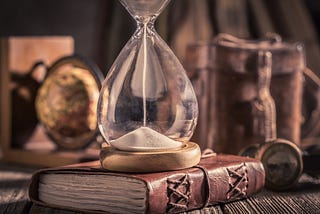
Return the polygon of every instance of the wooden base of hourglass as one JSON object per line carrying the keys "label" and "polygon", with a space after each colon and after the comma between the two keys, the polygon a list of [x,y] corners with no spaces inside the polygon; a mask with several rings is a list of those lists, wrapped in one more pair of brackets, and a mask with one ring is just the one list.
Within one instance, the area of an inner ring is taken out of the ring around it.
{"label": "wooden base of hourglass", "polygon": [[177,170],[191,167],[198,164],[200,160],[201,156],[201,152],[200,148],[197,144],[192,142],[188,142],[181,148],[173,150],[158,151],[142,152],[131,152],[118,150],[110,146],[105,147],[101,149],[100,158],[101,164],[103,168],[111,171],[126,172],[157,172],[164,171]]}

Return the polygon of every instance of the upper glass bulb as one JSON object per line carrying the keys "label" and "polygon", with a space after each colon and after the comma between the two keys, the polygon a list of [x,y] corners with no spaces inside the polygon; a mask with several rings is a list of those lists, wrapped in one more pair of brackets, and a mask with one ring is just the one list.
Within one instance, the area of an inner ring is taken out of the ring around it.
{"label": "upper glass bulb", "polygon": [[98,105],[98,120],[99,128],[106,141],[116,148],[121,150],[130,151],[148,151],[153,150],[176,149],[182,147],[185,142],[189,141],[196,126],[198,114],[198,107],[195,93],[183,67],[170,49],[157,33],[154,28],[154,21],[170,0],[120,0],[137,22],[137,29],[134,34],[122,50],[109,71],[101,90]]}

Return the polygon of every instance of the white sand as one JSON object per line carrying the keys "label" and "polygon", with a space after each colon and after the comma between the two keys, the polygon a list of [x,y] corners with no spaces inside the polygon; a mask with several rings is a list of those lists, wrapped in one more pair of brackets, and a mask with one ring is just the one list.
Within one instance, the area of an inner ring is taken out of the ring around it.
{"label": "white sand", "polygon": [[112,146],[120,150],[129,151],[147,151],[165,149],[171,149],[178,148],[182,146],[182,143],[171,139],[166,136],[159,133],[147,127],[141,127],[111,142]]}

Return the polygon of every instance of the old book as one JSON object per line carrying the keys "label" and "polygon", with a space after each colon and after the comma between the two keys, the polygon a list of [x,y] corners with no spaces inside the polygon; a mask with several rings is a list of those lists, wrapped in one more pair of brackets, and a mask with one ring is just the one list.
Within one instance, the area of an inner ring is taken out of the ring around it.
{"label": "old book", "polygon": [[72,210],[95,212],[126,213],[171,213],[184,212],[205,207],[222,202],[231,201],[247,197],[259,191],[264,185],[265,175],[262,164],[258,160],[245,157],[218,154],[219,155],[202,158],[199,165],[183,170],[152,173],[116,173],[100,169],[100,162],[91,162],[65,167],[44,169],[37,172],[33,175],[29,190],[29,197],[35,204],[57,208],[62,208]]}

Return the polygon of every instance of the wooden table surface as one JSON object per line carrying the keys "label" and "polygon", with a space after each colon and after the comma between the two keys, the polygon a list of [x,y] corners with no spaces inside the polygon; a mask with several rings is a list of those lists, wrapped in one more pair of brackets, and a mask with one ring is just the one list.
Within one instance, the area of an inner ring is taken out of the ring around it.
{"label": "wooden table surface", "polygon": [[[304,174],[297,185],[289,191],[283,192],[275,192],[264,190],[255,196],[242,200],[225,204],[219,204],[215,206],[198,211],[194,211],[190,213],[299,213],[320,213],[320,179],[315,179]],[[31,176],[36,169],[31,167],[0,162],[0,214],[5,213],[11,214],[18,213],[34,213],[38,214],[42,213],[47,214],[74,214],[78,212],[55,209],[52,209],[36,205],[34,205],[29,201],[27,191]]]}

